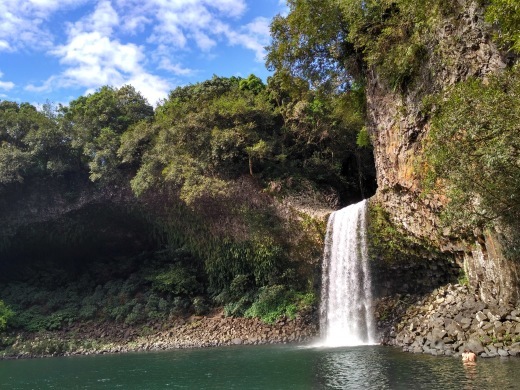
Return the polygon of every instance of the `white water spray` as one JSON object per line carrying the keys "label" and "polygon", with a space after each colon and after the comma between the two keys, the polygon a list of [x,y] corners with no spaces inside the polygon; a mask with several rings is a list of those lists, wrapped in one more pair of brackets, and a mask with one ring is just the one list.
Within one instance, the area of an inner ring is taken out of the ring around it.
{"label": "white water spray", "polygon": [[368,260],[366,230],[367,201],[363,201],[332,213],[328,222],[325,242],[320,315],[321,334],[324,346],[332,347],[371,344],[375,344],[375,328],[371,287],[371,280]]}

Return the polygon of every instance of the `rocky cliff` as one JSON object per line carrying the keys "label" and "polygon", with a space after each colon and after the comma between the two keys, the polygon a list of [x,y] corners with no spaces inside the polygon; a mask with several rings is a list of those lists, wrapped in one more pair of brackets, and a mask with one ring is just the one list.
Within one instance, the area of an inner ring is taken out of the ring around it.
{"label": "rocky cliff", "polygon": [[447,89],[454,84],[472,77],[485,79],[488,75],[502,70],[507,67],[508,57],[497,48],[491,38],[491,27],[484,21],[483,10],[473,1],[459,1],[461,11],[437,23],[427,46],[428,53],[413,81],[402,90],[392,90],[374,71],[368,74],[367,93],[369,130],[372,136],[377,172],[378,191],[372,202],[382,204],[393,223],[419,240],[425,240],[442,251],[451,254],[465,271],[471,288],[475,290],[484,301],[515,302],[520,296],[520,285],[517,277],[519,268],[513,260],[505,257],[498,236],[498,228],[483,232],[475,229],[473,237],[459,237],[440,225],[439,216],[448,199],[440,195],[424,195],[417,169],[423,149],[423,142],[430,128],[429,118],[423,111],[423,98]]}

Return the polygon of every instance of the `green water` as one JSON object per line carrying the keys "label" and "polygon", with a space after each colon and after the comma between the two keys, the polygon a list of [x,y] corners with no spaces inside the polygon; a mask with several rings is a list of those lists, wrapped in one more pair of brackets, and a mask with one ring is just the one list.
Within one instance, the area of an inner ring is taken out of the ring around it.
{"label": "green water", "polygon": [[119,355],[87,356],[25,360],[0,361],[0,389],[194,389],[452,389],[520,389],[520,358],[481,360],[474,367],[464,367],[459,360],[454,358],[407,354],[392,348],[379,346],[324,349],[277,345],[279,346],[235,347],[173,351],[153,353],[135,353]]}

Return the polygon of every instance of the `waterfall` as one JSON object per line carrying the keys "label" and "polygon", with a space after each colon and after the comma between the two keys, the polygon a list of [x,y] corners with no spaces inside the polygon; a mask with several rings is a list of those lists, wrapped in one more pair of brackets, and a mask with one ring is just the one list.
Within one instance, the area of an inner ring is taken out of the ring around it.
{"label": "waterfall", "polygon": [[321,334],[324,346],[334,347],[341,346],[349,346],[375,343],[375,329],[371,288],[371,282],[367,250],[366,227],[367,201],[363,201],[332,213],[328,221],[325,243],[322,282],[322,291],[320,317]]}

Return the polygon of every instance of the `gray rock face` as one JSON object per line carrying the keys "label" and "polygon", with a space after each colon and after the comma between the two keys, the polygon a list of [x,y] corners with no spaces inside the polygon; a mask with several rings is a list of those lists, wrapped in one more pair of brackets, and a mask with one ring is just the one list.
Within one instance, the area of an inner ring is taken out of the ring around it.
{"label": "gray rock face", "polygon": [[429,119],[421,112],[424,97],[445,90],[454,84],[472,77],[485,78],[490,74],[499,72],[506,67],[507,57],[496,46],[491,39],[491,27],[484,22],[483,11],[474,0],[462,0],[457,2],[460,6],[460,13],[439,22],[427,50],[429,54],[413,83],[404,91],[395,91],[382,81],[375,71],[369,73],[367,80],[367,91],[368,127],[373,143],[377,174],[378,190],[375,198],[390,214],[393,222],[412,236],[426,240],[442,250],[455,253],[460,265],[466,269],[471,286],[479,288],[480,298],[485,302],[500,300],[504,302],[515,301],[520,297],[520,285],[515,275],[520,275],[520,265],[504,257],[495,231],[476,231],[474,240],[466,240],[459,238],[448,229],[440,229],[439,214],[448,199],[439,195],[424,195],[416,167],[423,152],[422,142],[428,134],[430,127]]}

